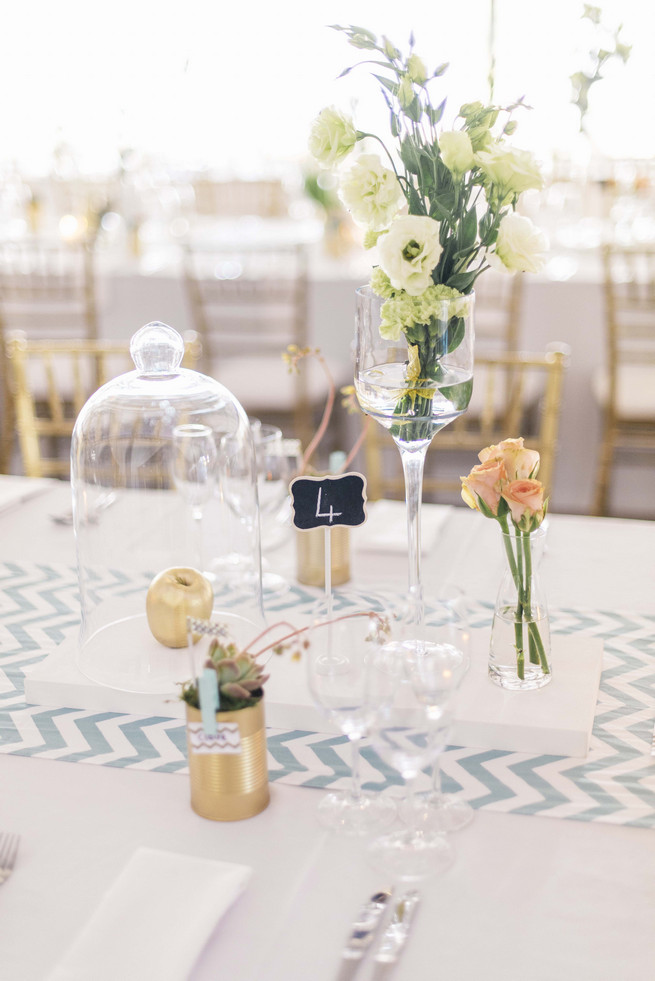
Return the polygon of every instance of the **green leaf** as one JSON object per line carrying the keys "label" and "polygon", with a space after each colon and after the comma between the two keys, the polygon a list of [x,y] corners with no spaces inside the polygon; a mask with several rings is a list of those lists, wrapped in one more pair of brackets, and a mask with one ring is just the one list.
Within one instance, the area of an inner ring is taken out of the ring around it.
{"label": "green leaf", "polygon": [[404,166],[408,172],[416,175],[420,174],[420,162],[419,155],[415,146],[410,137],[406,136],[401,142],[400,151],[400,156]]}
{"label": "green leaf", "polygon": [[463,293],[469,292],[476,278],[476,271],[466,271],[464,272],[456,273],[449,277],[446,284],[447,285],[458,290]]}
{"label": "green leaf", "polygon": [[459,244],[462,251],[466,251],[474,245],[477,235],[477,214],[474,206],[465,215],[460,225],[460,240]]}
{"label": "green leaf", "polygon": [[373,73],[373,77],[380,82],[381,85],[389,91],[395,96],[397,96],[399,88],[398,83],[391,80],[383,76],[378,75]]}
{"label": "green leaf", "polygon": [[433,73],[431,77],[439,77],[443,75],[449,67],[449,63],[443,63],[436,68]]}
{"label": "green leaf", "polygon": [[455,196],[453,188],[445,188],[441,188],[435,197],[433,203],[443,210],[447,216],[452,216],[455,205]]}
{"label": "green leaf", "polygon": [[415,122],[419,121],[423,111],[419,99],[415,96],[411,103],[404,110],[404,114]]}
{"label": "green leaf", "polygon": [[447,209],[443,207],[437,199],[433,198],[431,202],[430,211],[430,216],[441,222],[443,222],[451,216],[451,212]]}
{"label": "green leaf", "polygon": [[457,411],[464,411],[469,406],[473,388],[473,379],[450,386],[439,387],[439,392],[445,396],[454,406]]}
{"label": "green leaf", "polygon": [[426,215],[426,209],[424,201],[418,190],[413,185],[408,183],[406,190],[406,195],[408,202],[409,213],[413,215]]}
{"label": "green leaf", "polygon": [[458,348],[464,338],[465,330],[465,320],[460,317],[453,318],[448,328],[448,345],[447,349],[448,353],[451,353]]}
{"label": "green leaf", "polygon": [[445,110],[447,100],[445,98],[436,108],[429,106],[426,107],[425,111],[432,125],[437,125],[440,121]]}
{"label": "green leaf", "polygon": [[397,138],[399,134],[398,123],[395,113],[392,109],[390,115],[390,127],[393,138]]}

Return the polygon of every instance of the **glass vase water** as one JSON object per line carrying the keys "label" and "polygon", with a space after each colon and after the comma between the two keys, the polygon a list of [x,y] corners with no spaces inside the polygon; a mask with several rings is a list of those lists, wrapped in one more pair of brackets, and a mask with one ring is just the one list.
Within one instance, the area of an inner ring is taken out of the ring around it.
{"label": "glass vase water", "polygon": [[408,537],[409,595],[415,604],[414,617],[417,622],[423,621],[423,603],[420,561],[421,507],[424,465],[428,448],[435,434],[466,411],[472,394],[474,331],[473,325],[474,293],[454,300],[445,299],[439,302],[437,315],[430,316],[428,324],[415,324],[403,332],[386,329],[382,322],[382,306],[385,301],[367,286],[356,290],[355,387],[360,407],[389,432],[399,450],[404,474]]}
{"label": "glass vase water", "polygon": [[539,573],[539,566],[543,555],[546,532],[544,525],[531,532],[523,532],[512,525],[511,530],[502,533],[504,571],[496,599],[491,635],[488,672],[492,681],[503,688],[515,691],[539,689],[552,681],[550,631],[547,603]]}

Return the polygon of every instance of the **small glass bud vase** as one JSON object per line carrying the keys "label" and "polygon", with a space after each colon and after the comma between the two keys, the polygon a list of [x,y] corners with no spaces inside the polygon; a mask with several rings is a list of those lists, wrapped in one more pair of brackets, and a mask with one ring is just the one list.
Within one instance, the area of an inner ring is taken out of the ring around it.
{"label": "small glass bud vase", "polygon": [[547,685],[552,679],[550,659],[550,631],[547,605],[538,571],[544,548],[546,530],[543,525],[531,532],[523,532],[514,527],[507,533],[502,532],[503,556],[505,570],[497,595],[491,632],[488,673],[492,681],[503,688],[514,691],[534,690]]}

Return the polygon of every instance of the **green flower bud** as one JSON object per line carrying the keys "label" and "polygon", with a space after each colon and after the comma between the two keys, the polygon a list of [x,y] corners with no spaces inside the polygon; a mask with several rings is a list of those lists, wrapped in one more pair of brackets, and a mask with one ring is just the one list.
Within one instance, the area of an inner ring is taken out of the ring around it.
{"label": "green flower bud", "polygon": [[412,81],[409,75],[404,75],[400,83],[398,94],[398,99],[402,108],[407,108],[413,101],[415,96]]}
{"label": "green flower bud", "polygon": [[411,54],[407,63],[407,71],[410,78],[415,83],[420,85],[424,84],[427,79],[427,70],[424,63],[416,54]]}
{"label": "green flower bud", "polygon": [[394,60],[400,57],[400,51],[393,45],[391,41],[385,37],[383,39],[384,48],[384,52],[386,56],[389,60]]}

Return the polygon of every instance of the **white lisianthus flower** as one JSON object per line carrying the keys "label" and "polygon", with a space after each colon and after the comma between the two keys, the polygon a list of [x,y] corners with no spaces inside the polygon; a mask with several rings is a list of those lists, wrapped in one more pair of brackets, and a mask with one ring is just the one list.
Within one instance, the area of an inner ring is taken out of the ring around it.
{"label": "white lisianthus flower", "polygon": [[357,141],[358,137],[357,131],[351,118],[334,107],[327,107],[322,110],[313,122],[308,143],[309,151],[318,162],[326,167],[333,167],[340,162],[351,152]]}
{"label": "white lisianthus flower", "polygon": [[519,272],[539,272],[544,264],[548,244],[544,233],[533,224],[528,217],[511,212],[501,220],[494,254],[490,255],[489,259],[496,268],[502,268],[510,273]]}
{"label": "white lisianthus flower", "polygon": [[341,200],[357,224],[375,230],[386,228],[397,213],[404,198],[398,181],[393,171],[385,167],[375,154],[362,154],[341,179],[338,192]]}
{"label": "white lisianthus flower", "polygon": [[529,189],[541,189],[544,185],[544,180],[537,162],[530,152],[516,149],[497,144],[477,154],[477,162],[488,180],[493,186],[501,203]]}
{"label": "white lisianthus flower", "polygon": [[420,296],[432,283],[432,272],[438,262],[442,252],[439,236],[440,224],[432,218],[425,216],[403,215],[395,218],[387,232],[380,236],[378,243],[378,252],[380,264],[395,289],[403,289],[411,296]]}
{"label": "white lisianthus flower", "polygon": [[451,173],[460,175],[471,169],[474,164],[474,155],[471,140],[467,132],[454,130],[443,132],[439,139],[439,144],[443,163]]}

